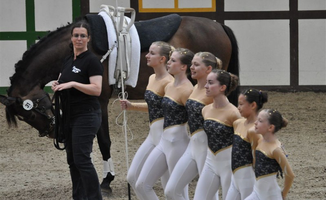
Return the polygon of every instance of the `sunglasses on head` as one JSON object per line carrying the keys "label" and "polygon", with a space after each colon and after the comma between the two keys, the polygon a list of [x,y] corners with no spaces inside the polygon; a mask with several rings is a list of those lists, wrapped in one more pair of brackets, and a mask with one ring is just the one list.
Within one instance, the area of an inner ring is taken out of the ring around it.
{"label": "sunglasses on head", "polygon": [[75,38],[80,38],[78,37],[83,38],[89,37],[87,35],[83,34],[73,34],[72,36]]}

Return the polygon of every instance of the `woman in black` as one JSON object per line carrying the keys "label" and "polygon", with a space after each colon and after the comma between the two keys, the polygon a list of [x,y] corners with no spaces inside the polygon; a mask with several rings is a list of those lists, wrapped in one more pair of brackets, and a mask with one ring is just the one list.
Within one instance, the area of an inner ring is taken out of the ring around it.
{"label": "woman in black", "polygon": [[98,97],[100,95],[102,87],[102,78],[103,68],[99,60],[92,52],[88,51],[87,45],[90,40],[90,31],[88,23],[78,22],[72,26],[71,35],[71,39],[73,50],[73,54],[66,59],[58,80],[52,83],[52,88],[54,92],[63,91],[63,101],[68,107],[62,111],[68,118],[69,123],[65,125],[67,131],[67,127],[69,131],[66,144],[67,161],[69,165],[73,189],[73,199],[101,200],[102,199],[98,176],[96,171],[92,163],[90,155],[92,151],[93,140],[101,124],[101,112]]}

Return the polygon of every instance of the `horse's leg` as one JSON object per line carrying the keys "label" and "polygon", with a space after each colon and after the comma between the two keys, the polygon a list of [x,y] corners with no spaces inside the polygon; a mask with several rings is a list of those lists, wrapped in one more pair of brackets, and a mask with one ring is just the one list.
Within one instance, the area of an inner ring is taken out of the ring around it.
{"label": "horse's leg", "polygon": [[[103,161],[103,180],[101,184],[101,187],[102,191],[107,191],[105,192],[111,193],[112,191],[110,185],[111,181],[113,181],[115,176],[114,167],[111,156],[110,152],[111,144],[110,136],[109,134],[108,111],[107,107],[111,96],[113,91],[113,86],[108,85],[108,71],[107,67],[104,67],[103,79],[102,84],[102,92],[99,98],[102,114],[102,123],[100,128],[97,134],[97,139],[100,150],[102,155]],[[107,62],[105,62],[103,66],[107,66]]]}
{"label": "horse's leg", "polygon": [[97,134],[97,138],[99,147],[102,155],[103,161],[103,180],[101,184],[101,187],[102,191],[106,191],[107,193],[111,193],[112,191],[110,185],[111,181],[113,181],[115,176],[114,167],[110,152],[111,144],[111,142],[109,132],[108,113],[107,106],[109,102],[109,100],[105,101],[107,102],[101,102],[102,118],[102,122],[101,127]]}

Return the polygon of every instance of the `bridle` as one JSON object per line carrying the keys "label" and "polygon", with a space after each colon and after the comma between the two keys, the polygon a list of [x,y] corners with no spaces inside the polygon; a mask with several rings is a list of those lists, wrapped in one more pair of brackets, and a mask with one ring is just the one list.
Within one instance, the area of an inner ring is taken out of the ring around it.
{"label": "bridle", "polygon": [[[34,99],[28,99],[24,100],[19,97],[7,97],[14,100],[19,104],[19,105],[23,107],[24,110],[29,111],[33,111],[45,117],[49,122],[47,129],[43,132],[39,132],[39,136],[42,137],[47,136],[54,130],[55,124],[55,119],[53,103],[54,98],[51,99],[48,93],[45,93],[42,97]],[[27,122],[27,121],[31,120],[32,114],[31,114],[27,117],[23,117],[19,115],[16,116],[19,120]],[[44,101],[47,97],[49,101],[50,99],[51,104],[48,106],[44,106],[47,104],[42,105],[42,101]],[[51,111],[49,112],[46,111]]]}

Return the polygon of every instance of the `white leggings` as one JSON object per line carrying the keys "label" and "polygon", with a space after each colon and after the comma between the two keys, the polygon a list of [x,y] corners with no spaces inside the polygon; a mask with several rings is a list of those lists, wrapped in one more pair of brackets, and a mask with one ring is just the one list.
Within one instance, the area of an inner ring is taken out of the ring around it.
{"label": "white leggings", "polygon": [[153,189],[153,186],[158,179],[167,171],[170,173],[172,172],[177,162],[180,158],[186,149],[189,142],[189,138],[187,134],[187,130],[185,125],[176,125],[178,126],[173,126],[164,130],[161,140],[157,147],[155,147],[145,162],[138,179],[136,183],[136,189],[142,200],[154,200],[158,198]]}
{"label": "white leggings", "polygon": [[278,184],[276,179],[276,175],[272,175],[270,176],[264,177],[257,180],[254,187],[253,192],[244,200],[280,200],[284,199],[282,197],[281,190]]}
{"label": "white leggings", "polygon": [[231,180],[231,184],[227,194],[226,200],[243,200],[247,197],[252,193],[255,182],[255,175],[252,166],[247,166],[249,167],[244,167],[239,169],[233,174],[232,175]]}
{"label": "white leggings", "polygon": [[165,189],[165,194],[167,199],[180,200],[185,200],[184,192],[184,188],[196,177],[196,175],[200,174],[204,166],[205,161],[207,153],[207,137],[206,133],[202,130],[194,134],[190,139],[190,141],[186,150],[176,165],[170,177]]}
{"label": "white leggings", "polygon": [[255,190],[246,198],[244,199],[247,200],[283,200],[281,193],[269,196],[270,197],[265,198],[261,198],[258,196],[260,196]]}
{"label": "white leggings", "polygon": [[215,195],[221,185],[222,191],[222,195],[223,199],[225,199],[230,185],[232,172],[231,167],[231,147],[223,150],[215,155],[208,148],[207,156],[203,170],[199,178],[195,192],[194,200],[211,200],[215,198]]}
{"label": "white leggings", "polygon": [[[129,168],[127,176],[127,180],[135,192],[136,196],[140,198],[139,194],[135,188],[135,186],[141,170],[147,158],[152,151],[158,144],[161,138],[163,131],[163,127],[164,119],[161,119],[156,121],[151,124],[149,133],[146,139],[139,148],[136,153]],[[161,177],[161,182],[164,189],[167,183],[169,176],[168,172]]]}

